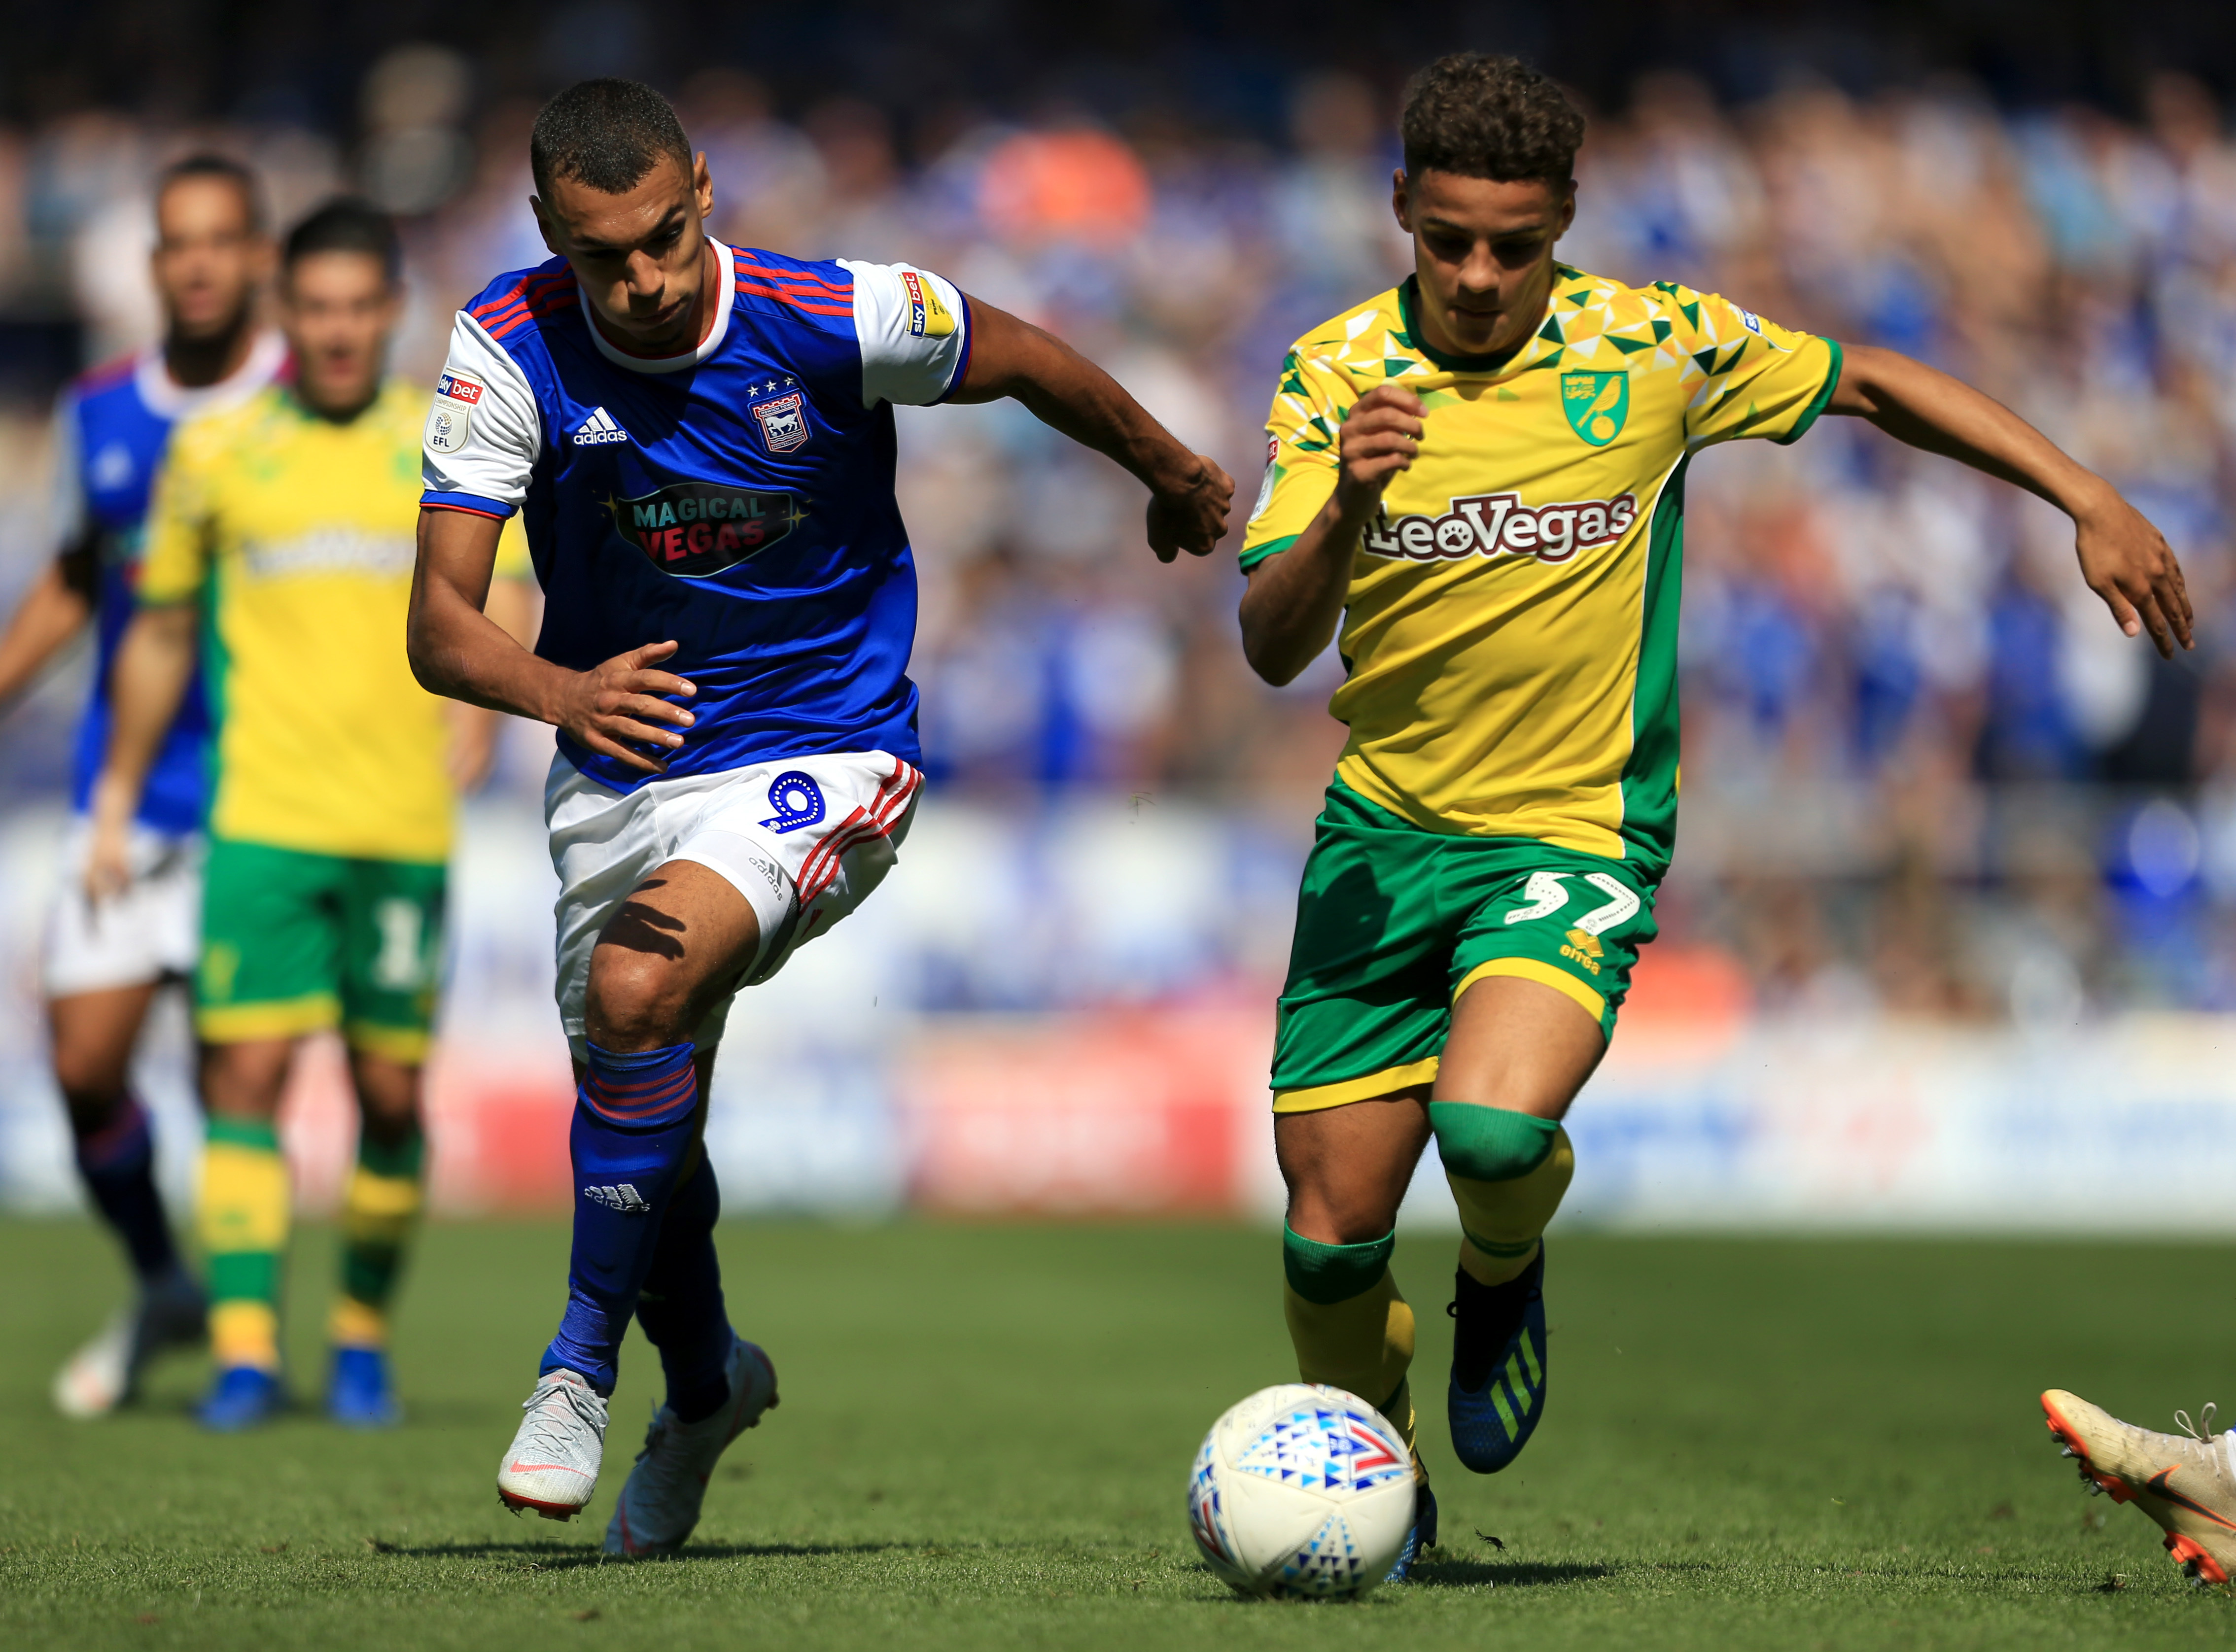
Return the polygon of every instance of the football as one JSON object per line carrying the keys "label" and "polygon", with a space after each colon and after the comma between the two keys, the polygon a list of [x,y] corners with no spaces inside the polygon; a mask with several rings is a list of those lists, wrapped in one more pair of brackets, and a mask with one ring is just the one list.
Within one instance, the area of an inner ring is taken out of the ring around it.
{"label": "football", "polygon": [[1391,1426],[1371,1405],[1348,1392],[1321,1385],[1288,1384],[1263,1389],[1233,1406],[1213,1424],[1197,1454],[1188,1488],[1188,1517],[1197,1544],[1213,1571],[1240,1593],[1258,1596],[1319,1599],[1363,1596],[1381,1582],[1403,1550],[1414,1522],[1416,1478],[1410,1454]]}

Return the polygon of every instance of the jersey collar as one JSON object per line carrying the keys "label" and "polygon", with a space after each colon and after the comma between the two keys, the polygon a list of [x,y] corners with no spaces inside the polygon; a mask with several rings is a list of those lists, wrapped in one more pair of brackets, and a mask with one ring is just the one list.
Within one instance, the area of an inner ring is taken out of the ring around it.
{"label": "jersey collar", "polygon": [[708,235],[706,241],[713,247],[724,278],[718,278],[719,303],[714,322],[703,341],[692,351],[663,357],[648,357],[630,354],[614,344],[597,326],[591,301],[577,284],[581,311],[595,346],[608,361],[635,372],[655,375],[671,373],[698,365],[712,357],[724,340],[734,300],[733,255],[730,248]]}
{"label": "jersey collar", "polygon": [[[1455,355],[1440,351],[1429,343],[1422,322],[1417,277],[1410,274],[1399,285],[1398,294],[1402,324],[1414,351],[1436,367],[1445,371],[1471,374],[1500,375],[1529,364],[1542,340],[1536,333],[1506,351],[1480,355]],[[1556,293],[1562,283],[1556,279],[1554,289]]]}
{"label": "jersey collar", "polygon": [[160,345],[143,353],[134,370],[135,390],[144,405],[159,417],[171,422],[239,403],[261,390],[278,375],[287,359],[285,340],[274,331],[259,332],[244,363],[227,377],[204,387],[181,386],[169,373]]}

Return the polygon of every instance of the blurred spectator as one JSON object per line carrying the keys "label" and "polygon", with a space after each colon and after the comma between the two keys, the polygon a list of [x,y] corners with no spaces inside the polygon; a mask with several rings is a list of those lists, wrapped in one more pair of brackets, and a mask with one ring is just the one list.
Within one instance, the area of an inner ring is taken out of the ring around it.
{"label": "blurred spectator", "polygon": [[[1762,77],[1768,95],[1733,107],[1692,73],[1654,68],[1592,122],[1566,259],[1626,280],[1681,279],[1845,341],[1891,344],[1983,384],[2130,492],[2183,555],[2203,634],[2197,655],[2161,667],[2075,578],[2069,526],[2051,509],[1836,420],[1791,450],[1719,450],[1693,468],[1684,628],[1687,828],[1664,914],[1671,944],[1737,955],[1764,1006],[2062,1022],[2114,1004],[2236,1007],[2236,153],[2213,89],[2189,73],[2151,77],[2128,114],[2048,101],[2007,111],[1967,81],[1930,76],[1868,96],[1827,79]],[[920,259],[1088,349],[1178,434],[1253,486],[1274,368],[1299,332],[1404,274],[1411,253],[1389,213],[1396,80],[1372,62],[1278,78],[1204,45],[1169,72],[1067,69],[982,105],[985,80],[923,71],[892,41],[858,46],[855,79],[779,73],[785,34],[755,15],[743,48],[680,61],[679,108],[714,173],[718,234],[802,255]],[[1331,658],[1279,694],[1249,677],[1235,644],[1231,560],[1157,567],[1141,541],[1138,489],[1005,405],[900,416],[900,495],[917,541],[926,762],[938,783],[1056,812],[1080,789],[1194,796],[1301,832],[1341,735],[1319,709],[1341,666]],[[519,55],[411,42],[350,71],[355,124],[323,134],[273,118],[218,129],[65,102],[0,134],[0,326],[30,362],[39,329],[76,321],[89,358],[147,337],[145,180],[185,143],[218,143],[260,166],[284,220],[347,174],[411,220],[411,318],[402,365],[431,373],[454,304],[498,270],[541,261],[524,144],[542,79],[668,62],[649,12],[570,4]],[[1031,961],[1063,952],[1050,936],[942,1001],[1017,1006],[1095,988]],[[0,574],[18,581],[44,548],[28,482],[0,509]],[[42,408],[0,406],[12,483],[40,452]],[[18,793],[43,776],[20,752],[5,775]]]}

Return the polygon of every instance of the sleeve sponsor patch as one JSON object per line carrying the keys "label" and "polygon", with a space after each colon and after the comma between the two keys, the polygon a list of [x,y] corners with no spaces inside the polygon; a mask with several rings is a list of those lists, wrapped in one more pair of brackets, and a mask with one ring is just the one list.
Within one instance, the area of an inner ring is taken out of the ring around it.
{"label": "sleeve sponsor patch", "polygon": [[450,398],[470,406],[477,403],[485,393],[485,387],[474,378],[446,370],[438,378],[436,389],[437,397]]}
{"label": "sleeve sponsor patch", "polygon": [[944,305],[932,284],[924,279],[917,271],[904,268],[899,272],[910,301],[909,332],[915,337],[944,338],[955,332],[955,318]]}

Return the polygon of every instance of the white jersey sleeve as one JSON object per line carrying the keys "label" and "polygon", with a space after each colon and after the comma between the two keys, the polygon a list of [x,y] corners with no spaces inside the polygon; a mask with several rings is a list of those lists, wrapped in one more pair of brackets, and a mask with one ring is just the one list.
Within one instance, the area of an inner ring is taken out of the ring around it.
{"label": "white jersey sleeve", "polygon": [[48,538],[56,555],[65,554],[76,548],[85,533],[88,519],[81,454],[77,397],[74,390],[68,390],[58,398],[54,415],[50,453],[52,471]]}
{"label": "white jersey sleeve", "polygon": [[862,400],[866,408],[885,401],[904,405],[926,405],[941,400],[959,384],[970,351],[970,318],[963,296],[953,285],[930,272],[909,265],[885,265],[839,259],[853,278],[854,319],[862,362]]}
{"label": "white jersey sleeve", "polygon": [[457,315],[448,359],[437,383],[423,440],[424,502],[509,516],[523,502],[542,442],[541,414],[534,390],[522,369],[470,314]]}

